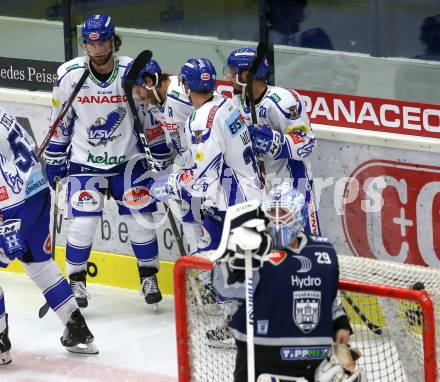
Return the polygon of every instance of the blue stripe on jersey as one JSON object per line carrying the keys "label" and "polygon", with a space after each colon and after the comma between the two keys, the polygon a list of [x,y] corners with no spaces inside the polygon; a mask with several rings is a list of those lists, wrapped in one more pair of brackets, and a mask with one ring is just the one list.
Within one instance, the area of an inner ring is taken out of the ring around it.
{"label": "blue stripe on jersey", "polygon": [[170,93],[167,93],[167,97],[169,97],[184,104],[189,106],[193,106],[193,104],[191,102],[185,101],[176,97]]}
{"label": "blue stripe on jersey", "polygon": [[279,110],[285,117],[286,119],[290,119],[291,114],[289,113],[291,112],[285,112],[273,98],[269,97],[266,98],[270,100],[271,100]]}

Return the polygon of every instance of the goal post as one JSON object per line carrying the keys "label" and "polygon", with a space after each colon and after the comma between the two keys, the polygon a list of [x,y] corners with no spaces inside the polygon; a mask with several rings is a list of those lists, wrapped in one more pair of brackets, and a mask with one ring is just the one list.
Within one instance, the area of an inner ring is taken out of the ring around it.
{"label": "goal post", "polygon": [[[349,316],[354,332],[351,338],[351,345],[359,348],[362,353],[359,363],[366,371],[368,381],[381,382],[410,382],[414,381],[436,382],[438,377],[438,358],[439,340],[435,337],[440,325],[440,270],[377,260],[345,256],[338,256],[340,267],[340,291],[343,305]],[[204,257],[180,257],[176,262],[174,270],[174,281],[178,366],[179,382],[232,382],[235,360],[235,350],[233,346],[233,339],[226,339],[227,345],[220,343],[215,346],[206,339],[206,332],[222,323],[223,317],[220,307],[214,302],[210,306],[202,304],[199,295],[200,284],[198,280],[198,272],[212,269],[212,263]]]}

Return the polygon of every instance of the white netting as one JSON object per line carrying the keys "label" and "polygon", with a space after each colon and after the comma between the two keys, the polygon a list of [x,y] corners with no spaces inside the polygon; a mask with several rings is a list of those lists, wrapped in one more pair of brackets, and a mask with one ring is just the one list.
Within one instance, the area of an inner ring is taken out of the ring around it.
{"label": "white netting", "polygon": [[[386,298],[351,292],[342,292],[343,304],[350,318],[354,331],[351,341],[352,346],[358,347],[363,354],[359,362],[366,369],[368,381],[381,382],[423,382],[423,363],[424,359],[422,333],[423,317],[419,304],[408,301],[392,298]],[[188,319],[189,355],[192,382],[232,382],[235,359],[234,342],[225,323],[224,309],[215,300],[205,286],[201,284],[198,270],[190,269],[185,273],[185,284],[186,306]],[[440,270],[348,256],[339,256],[341,279],[364,282],[372,284],[412,289],[423,287],[429,294],[434,303],[435,311],[435,328],[439,330],[440,316]]]}

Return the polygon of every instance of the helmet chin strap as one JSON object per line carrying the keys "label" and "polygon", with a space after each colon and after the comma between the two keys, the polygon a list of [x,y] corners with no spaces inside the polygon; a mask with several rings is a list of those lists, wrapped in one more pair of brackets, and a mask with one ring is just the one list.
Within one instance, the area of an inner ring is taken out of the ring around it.
{"label": "helmet chin strap", "polygon": [[157,91],[157,87],[159,83],[159,77],[158,73],[154,73],[155,77],[155,84],[152,86],[148,86],[144,81],[143,87],[148,90],[152,92],[158,104],[162,104],[163,102],[160,97]]}
{"label": "helmet chin strap", "polygon": [[237,73],[236,72],[235,77],[236,83],[241,86],[242,90],[241,92],[241,96],[242,100],[244,100],[246,96],[246,88],[247,84],[245,83],[240,82],[239,78],[239,74]]}

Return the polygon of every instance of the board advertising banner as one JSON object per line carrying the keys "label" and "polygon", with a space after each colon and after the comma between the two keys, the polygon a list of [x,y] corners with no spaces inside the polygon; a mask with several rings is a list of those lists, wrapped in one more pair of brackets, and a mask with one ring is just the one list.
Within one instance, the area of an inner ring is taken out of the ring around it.
{"label": "board advertising banner", "polygon": [[[410,149],[403,150],[397,145],[393,147],[344,141],[344,132],[361,132],[365,130],[376,132],[380,136],[391,131],[396,134],[387,134],[385,139],[393,141],[393,137],[416,136],[430,140],[440,135],[440,106],[307,91],[300,91],[312,122],[322,131],[326,125],[341,129],[340,140],[322,139],[317,131],[318,145],[310,157],[313,173],[316,201],[322,233],[332,241],[339,253],[435,267],[440,267],[440,153],[423,151],[416,141]],[[132,255],[128,236],[128,227],[119,217],[115,203],[111,199],[105,201],[106,207],[95,237],[94,249]],[[41,142],[49,126],[50,107],[10,102],[1,102],[5,109],[20,118],[20,122]],[[178,255],[177,247],[167,221],[162,216],[163,211],[157,213],[157,220],[165,222],[157,228],[161,259],[174,261]],[[65,244],[68,223],[62,210],[57,221],[58,232],[57,245]],[[231,96],[230,83],[219,81],[217,90]]]}

